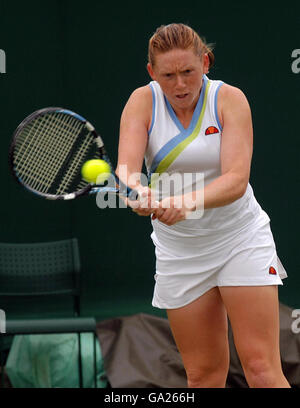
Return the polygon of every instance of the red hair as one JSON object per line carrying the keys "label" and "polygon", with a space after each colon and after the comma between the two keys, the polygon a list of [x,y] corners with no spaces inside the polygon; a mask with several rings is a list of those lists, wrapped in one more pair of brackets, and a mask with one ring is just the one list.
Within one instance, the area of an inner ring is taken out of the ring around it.
{"label": "red hair", "polygon": [[214,63],[215,58],[210,45],[206,44],[204,40],[190,27],[184,24],[173,23],[166,26],[164,25],[157,28],[157,29],[149,41],[148,54],[148,61],[153,67],[155,64],[155,54],[162,53],[175,49],[184,49],[182,50],[192,49],[196,55],[197,55],[201,58],[206,52],[208,55],[210,63],[209,67],[211,67]]}

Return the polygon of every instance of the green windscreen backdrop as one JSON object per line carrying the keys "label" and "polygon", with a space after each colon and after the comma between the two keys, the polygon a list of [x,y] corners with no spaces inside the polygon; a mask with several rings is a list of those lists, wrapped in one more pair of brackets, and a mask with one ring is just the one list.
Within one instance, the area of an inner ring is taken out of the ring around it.
{"label": "green windscreen backdrop", "polygon": [[130,209],[98,209],[95,197],[85,197],[72,202],[49,202],[28,193],[13,181],[9,173],[7,154],[12,133],[22,119],[33,111],[48,106],[62,106],[78,112],[89,119],[103,136],[111,159],[116,165],[120,114],[133,89],[150,82],[146,69],[148,39],[159,25],[182,21],[190,25],[210,43],[215,43],[216,64],[208,76],[241,88],[247,96],[252,110],[254,129],[254,148],[251,177],[250,181],[258,201],[270,217],[278,254],[289,276],[279,291],[281,301],[294,308],[300,308],[299,223],[299,142],[300,63],[297,59],[300,55],[300,3],[267,6],[264,2],[201,2],[197,1],[119,2],[50,0],[21,2],[0,0],[0,48],[6,56],[5,73],[0,73],[0,96],[1,136],[0,140],[1,204],[0,242],[35,242],[77,237],[79,241],[84,279],[83,296],[83,313],[92,313],[100,318],[143,312],[165,314],[151,307],[155,267],[154,247],[150,238],[151,230],[150,219],[136,216]]}

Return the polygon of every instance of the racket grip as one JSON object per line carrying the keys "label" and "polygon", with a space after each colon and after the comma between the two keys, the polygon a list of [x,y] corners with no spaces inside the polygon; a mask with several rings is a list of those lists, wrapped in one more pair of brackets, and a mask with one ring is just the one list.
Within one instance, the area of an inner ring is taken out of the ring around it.
{"label": "racket grip", "polygon": [[139,199],[140,197],[140,196],[139,192],[135,190],[131,190],[128,195],[128,197],[131,201],[135,201]]}
{"label": "racket grip", "polygon": [[[132,191],[128,194],[128,198],[133,201],[140,200],[142,200],[142,196],[141,195],[138,191],[134,190],[130,190]],[[156,199],[155,204],[157,208],[159,207],[159,203]]]}
{"label": "racket grip", "polygon": [[128,198],[133,201],[140,200],[142,201],[144,198],[141,194],[143,193],[136,191],[138,190],[131,190],[128,195]]}

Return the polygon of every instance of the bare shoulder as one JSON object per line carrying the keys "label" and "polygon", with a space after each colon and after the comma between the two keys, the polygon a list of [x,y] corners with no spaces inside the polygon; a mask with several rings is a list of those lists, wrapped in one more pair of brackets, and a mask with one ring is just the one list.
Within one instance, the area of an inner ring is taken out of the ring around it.
{"label": "bare shoulder", "polygon": [[129,117],[133,117],[136,119],[141,120],[147,124],[149,124],[151,120],[152,114],[152,92],[149,85],[148,85],[137,88],[133,91],[130,96],[124,108],[123,112],[122,117],[126,117],[127,120]]}
{"label": "bare shoulder", "polygon": [[222,126],[224,123],[224,117],[228,113],[245,113],[246,115],[250,115],[250,107],[246,96],[242,90],[236,87],[227,84],[223,84],[220,88],[218,96],[218,113]]}
{"label": "bare shoulder", "polygon": [[150,88],[151,87],[147,85],[138,88],[134,90],[131,94],[125,107],[129,106],[131,107],[139,110],[148,109],[152,107],[152,92]]}
{"label": "bare shoulder", "polygon": [[131,95],[130,98],[139,99],[145,99],[145,98],[151,101],[152,101],[152,93],[151,89],[149,85],[145,85],[134,90]]}
{"label": "bare shoulder", "polygon": [[248,100],[247,100],[246,96],[242,90],[236,87],[227,84],[223,84],[220,89],[218,97],[219,103],[220,101],[220,106],[224,108],[225,107],[235,105],[243,107],[244,106],[249,106]]}

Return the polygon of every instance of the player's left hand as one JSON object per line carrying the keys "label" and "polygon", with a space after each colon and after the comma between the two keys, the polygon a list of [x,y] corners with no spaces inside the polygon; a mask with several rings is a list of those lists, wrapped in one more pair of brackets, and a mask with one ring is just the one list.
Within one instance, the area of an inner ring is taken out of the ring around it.
{"label": "player's left hand", "polygon": [[154,213],[155,209],[158,208],[159,203],[156,201],[154,195],[152,191],[149,187],[144,187],[140,187],[135,189],[139,192],[140,199],[135,201],[128,200],[128,205],[132,208],[133,212],[134,212],[141,216],[148,216],[153,213]]}

